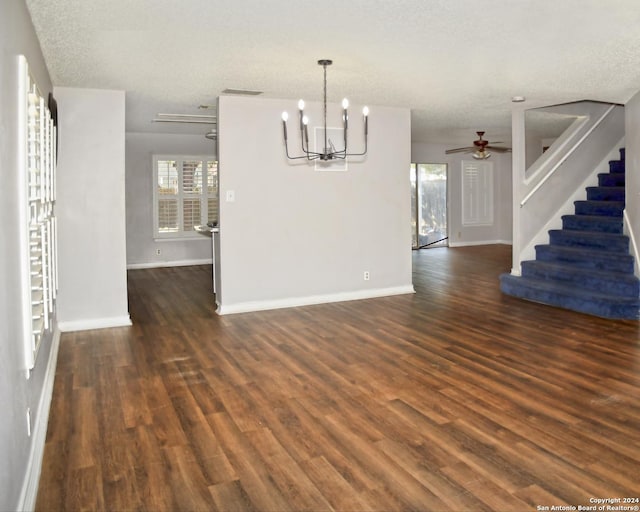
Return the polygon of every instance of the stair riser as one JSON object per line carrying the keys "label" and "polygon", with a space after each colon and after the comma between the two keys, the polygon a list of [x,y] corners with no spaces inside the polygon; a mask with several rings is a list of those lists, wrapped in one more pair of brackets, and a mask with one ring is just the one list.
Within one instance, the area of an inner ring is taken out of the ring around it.
{"label": "stair riser", "polygon": [[587,237],[581,236],[581,232],[567,230],[563,231],[557,230],[553,230],[549,232],[551,245],[557,245],[567,247],[574,247],[599,250],[610,252],[621,252],[628,253],[629,247],[629,241],[627,237],[621,236],[612,239],[609,237],[605,238],[591,237]]}
{"label": "stair riser", "polygon": [[625,187],[587,187],[587,200],[592,201],[625,201]]}
{"label": "stair riser", "polygon": [[556,294],[551,292],[528,287],[509,279],[501,279],[501,290],[505,293],[517,297],[549,305],[593,315],[606,318],[621,319],[639,319],[639,314],[638,304],[620,304],[570,297],[560,293]]}
{"label": "stair riser", "polygon": [[562,216],[563,229],[570,230],[589,231],[616,234],[623,234],[623,223],[621,217],[614,218],[602,216],[598,217],[588,216]]}
{"label": "stair riser", "polygon": [[624,203],[609,201],[611,202],[583,201],[574,201],[575,209],[575,214],[580,215],[601,215],[618,217],[622,217],[624,208]]}
{"label": "stair riser", "polygon": [[522,276],[529,277],[554,282],[560,283],[578,288],[622,297],[637,298],[640,293],[640,282],[633,280],[616,279],[615,277],[605,277],[595,274],[587,276],[583,273],[572,272],[570,267],[565,271],[553,269],[541,268],[535,265],[536,262],[523,262],[522,267]]}
{"label": "stair riser", "polygon": [[595,270],[600,270],[629,273],[633,274],[634,270],[634,260],[627,254],[622,254],[616,255],[609,253],[604,253],[601,259],[594,258],[591,254],[587,253],[582,254],[580,253],[566,254],[552,246],[548,245],[536,246],[536,259],[541,261],[571,264],[579,268]]}

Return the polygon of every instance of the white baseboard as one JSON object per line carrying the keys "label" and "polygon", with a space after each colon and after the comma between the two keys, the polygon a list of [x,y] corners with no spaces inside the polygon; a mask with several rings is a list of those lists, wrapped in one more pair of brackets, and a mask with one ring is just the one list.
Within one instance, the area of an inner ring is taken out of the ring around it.
{"label": "white baseboard", "polygon": [[25,511],[31,511],[35,509],[44,453],[50,408],[52,398],[60,339],[60,330],[56,328],[53,334],[52,343],[43,383],[43,387],[36,416],[37,421],[34,426],[33,435],[27,468],[26,476],[20,496],[18,510]]}
{"label": "white baseboard", "polygon": [[328,303],[377,298],[387,296],[416,293],[412,285],[405,286],[337,293],[332,294],[261,301],[252,301],[233,304],[219,304],[216,312],[220,315],[251,312],[286,308]]}
{"label": "white baseboard", "polygon": [[58,327],[61,332],[68,332],[106,328],[126,326],[132,325],[132,323],[129,315],[117,317],[100,318],[72,321],[59,321]]}
{"label": "white baseboard", "polygon": [[212,259],[195,259],[193,260],[163,261],[156,262],[138,263],[127,264],[127,269],[144,269],[155,268],[172,267],[185,266],[204,265],[213,263]]}

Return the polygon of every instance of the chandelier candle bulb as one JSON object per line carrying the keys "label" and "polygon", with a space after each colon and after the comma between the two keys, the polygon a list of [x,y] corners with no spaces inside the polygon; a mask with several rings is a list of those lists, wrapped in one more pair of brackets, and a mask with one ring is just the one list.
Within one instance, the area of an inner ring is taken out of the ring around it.
{"label": "chandelier candle bulb", "polygon": [[363,109],[364,125],[365,141],[368,134],[368,119],[369,109],[366,105]]}
{"label": "chandelier candle bulb", "polygon": [[308,118],[307,116],[303,116],[302,119],[302,123],[304,131],[304,139],[308,148]]}
{"label": "chandelier candle bulb", "polygon": [[300,124],[300,130],[302,134],[303,128],[303,120],[305,116],[304,115],[304,109],[305,103],[301,98],[298,103],[299,114]]}
{"label": "chandelier candle bulb", "polygon": [[283,133],[285,142],[286,142],[288,138],[287,135],[287,128],[286,123],[288,119],[288,114],[286,111],[282,113],[282,115]]}

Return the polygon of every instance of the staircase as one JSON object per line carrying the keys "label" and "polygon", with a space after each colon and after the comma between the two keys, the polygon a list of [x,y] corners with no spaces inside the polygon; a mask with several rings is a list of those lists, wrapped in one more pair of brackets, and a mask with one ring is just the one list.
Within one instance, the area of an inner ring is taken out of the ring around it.
{"label": "staircase", "polygon": [[587,200],[575,201],[575,214],[562,216],[562,229],[549,231],[550,244],[536,246],[536,260],[521,262],[521,276],[506,274],[500,276],[501,290],[506,294],[529,300],[606,318],[619,319],[640,319],[640,282],[634,274],[634,258],[629,253],[629,239],[623,232],[623,213],[625,202],[625,149],[620,149],[620,160],[609,161],[610,172],[598,175],[598,186],[586,188]]}

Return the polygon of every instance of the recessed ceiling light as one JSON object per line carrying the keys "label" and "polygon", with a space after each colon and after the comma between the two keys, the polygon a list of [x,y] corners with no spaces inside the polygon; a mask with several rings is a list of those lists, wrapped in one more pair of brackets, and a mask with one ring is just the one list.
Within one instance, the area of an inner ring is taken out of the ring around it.
{"label": "recessed ceiling light", "polygon": [[523,96],[513,96],[511,100],[511,101],[515,103],[523,102],[527,99]]}

